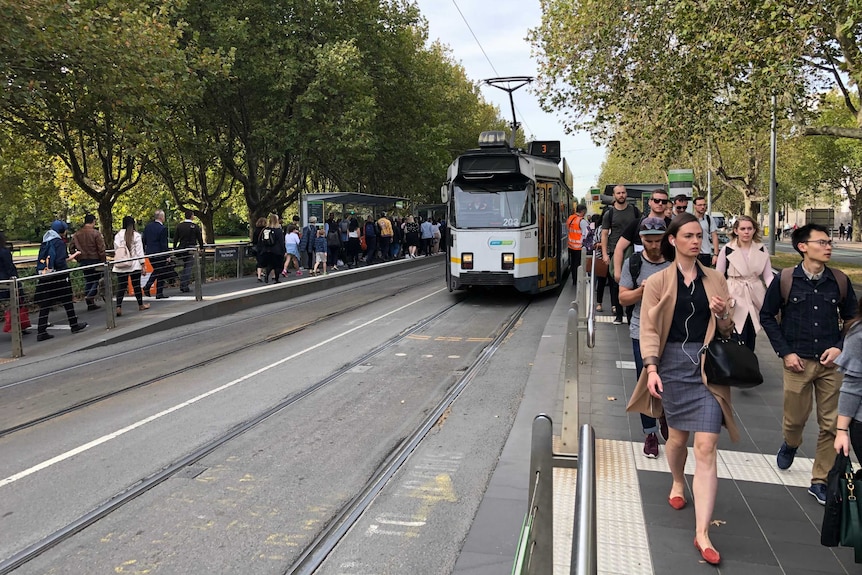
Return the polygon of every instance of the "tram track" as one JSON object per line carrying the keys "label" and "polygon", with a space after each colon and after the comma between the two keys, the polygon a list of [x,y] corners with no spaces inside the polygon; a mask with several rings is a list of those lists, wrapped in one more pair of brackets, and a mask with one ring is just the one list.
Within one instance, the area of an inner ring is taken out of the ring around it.
{"label": "tram track", "polygon": [[[162,373],[128,385],[78,401],[71,405],[8,427],[0,429],[0,438],[22,431],[102,402],[174,377],[180,376],[228,357],[262,345],[275,342],[341,316],[358,310],[366,306],[398,296],[418,287],[417,285],[408,285],[328,313],[313,319],[274,333],[221,350],[215,355],[200,360],[171,371]],[[86,372],[95,366],[109,364],[129,356],[153,354],[164,348],[170,349],[180,342],[194,338],[198,339],[206,333],[222,331],[225,326],[219,325],[133,349],[110,354],[66,368],[20,380],[12,384],[0,385],[0,392],[6,389],[53,378],[61,374],[68,375],[77,371]],[[344,291],[340,291],[289,305],[274,313],[289,313],[291,310],[310,305],[323,304],[328,300],[343,296]],[[232,327],[255,323],[261,319],[271,317],[274,312],[270,310],[240,319],[233,323]],[[368,285],[372,286],[383,283],[382,280]]]}
{"label": "tram track", "polygon": [[[400,344],[414,334],[466,303],[470,303],[470,298],[462,298],[411,325],[366,353],[341,367],[326,377],[306,387],[254,416],[240,423],[154,473],[133,483],[95,508],[0,563],[0,575],[12,572],[53,547],[68,539],[181,472],[239,436],[346,375],[358,366],[365,364],[384,351]],[[386,457],[360,492],[338,512],[325,529],[303,552],[300,559],[286,572],[295,573],[313,573],[367,508],[371,505],[386,483],[400,468],[475,376],[509,335],[529,305],[523,302],[495,331],[493,340],[480,351],[478,356],[415,430]]]}
{"label": "tram track", "polygon": [[315,573],[342,539],[359,520],[394,475],[398,472],[436,424],[441,420],[456,400],[509,336],[530,304],[524,303],[510,315],[496,334],[492,342],[483,349],[476,359],[411,435],[404,439],[377,469],[359,493],[341,509],[323,531],[302,552],[299,558],[288,570],[284,571],[285,575],[311,575]]}
{"label": "tram track", "polygon": [[[240,423],[154,473],[133,483],[91,510],[46,536],[39,541],[19,551],[0,563],[0,575],[10,573],[50,549],[73,536],[167,480],[244,433],[254,428],[278,413],[320,390],[381,353],[401,343],[420,330],[441,318],[460,305],[464,304],[470,298],[462,298],[413,324],[359,357],[342,366],[326,377],[302,389],[254,416]],[[495,350],[510,331],[529,304],[523,304],[506,323],[493,342],[486,346],[477,359],[412,435],[393,451],[374,475],[369,485],[377,485],[376,492],[385,482],[385,478],[390,476],[400,467],[446,409],[458,396],[476,372],[493,354],[489,349]],[[338,524],[346,526],[357,511],[365,508],[373,499],[366,496],[355,498],[340,514]],[[328,530],[327,537],[321,539],[307,564],[314,565],[322,549],[332,548],[333,534]],[[371,493],[376,490],[367,488],[362,493]],[[352,520],[359,517],[359,512]]]}

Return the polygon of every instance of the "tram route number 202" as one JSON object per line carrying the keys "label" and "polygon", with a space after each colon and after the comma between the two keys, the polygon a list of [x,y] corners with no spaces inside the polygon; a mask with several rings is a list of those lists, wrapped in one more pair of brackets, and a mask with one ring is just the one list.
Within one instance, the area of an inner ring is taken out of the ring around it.
{"label": "tram route number 202", "polygon": [[503,221],[503,227],[518,227],[520,224],[520,220],[516,218],[504,218]]}

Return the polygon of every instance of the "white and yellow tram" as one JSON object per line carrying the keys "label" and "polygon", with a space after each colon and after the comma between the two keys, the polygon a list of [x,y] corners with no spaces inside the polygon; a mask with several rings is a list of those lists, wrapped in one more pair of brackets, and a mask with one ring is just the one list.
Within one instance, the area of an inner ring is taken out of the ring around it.
{"label": "white and yellow tram", "polygon": [[447,204],[448,222],[446,279],[450,290],[479,286],[511,286],[522,292],[535,293],[555,288],[563,282],[568,271],[568,257],[565,223],[572,210],[571,176],[564,161],[560,170],[560,142],[532,142],[527,152],[512,148],[507,144],[505,132],[483,132],[479,140],[479,148],[462,153],[448,168],[446,183],[441,190],[442,201]]}

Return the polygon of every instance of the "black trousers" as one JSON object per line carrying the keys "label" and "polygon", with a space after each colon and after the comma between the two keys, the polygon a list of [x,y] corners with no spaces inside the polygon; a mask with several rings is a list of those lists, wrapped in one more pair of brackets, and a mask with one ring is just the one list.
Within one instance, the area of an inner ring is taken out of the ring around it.
{"label": "black trousers", "polygon": [[154,283],[156,284],[157,295],[162,295],[163,293],[165,281],[168,276],[168,269],[167,256],[150,256],[149,258],[150,262],[153,267],[153,271],[143,289],[144,292],[149,293]]}
{"label": "black trousers", "polygon": [[572,278],[572,282],[574,286],[576,283],[576,272],[581,263],[581,256],[582,250],[577,250],[569,249],[568,251],[569,253],[570,271]]}

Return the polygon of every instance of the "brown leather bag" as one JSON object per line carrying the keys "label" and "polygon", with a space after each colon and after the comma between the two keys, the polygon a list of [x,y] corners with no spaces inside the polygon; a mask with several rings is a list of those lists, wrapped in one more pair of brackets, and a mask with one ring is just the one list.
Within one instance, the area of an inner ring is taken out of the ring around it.
{"label": "brown leather bag", "polygon": [[[596,277],[607,277],[608,273],[608,265],[600,257],[596,261],[595,269]],[[585,269],[588,273],[592,268],[592,262],[593,256],[588,256],[586,259],[586,265]]]}

